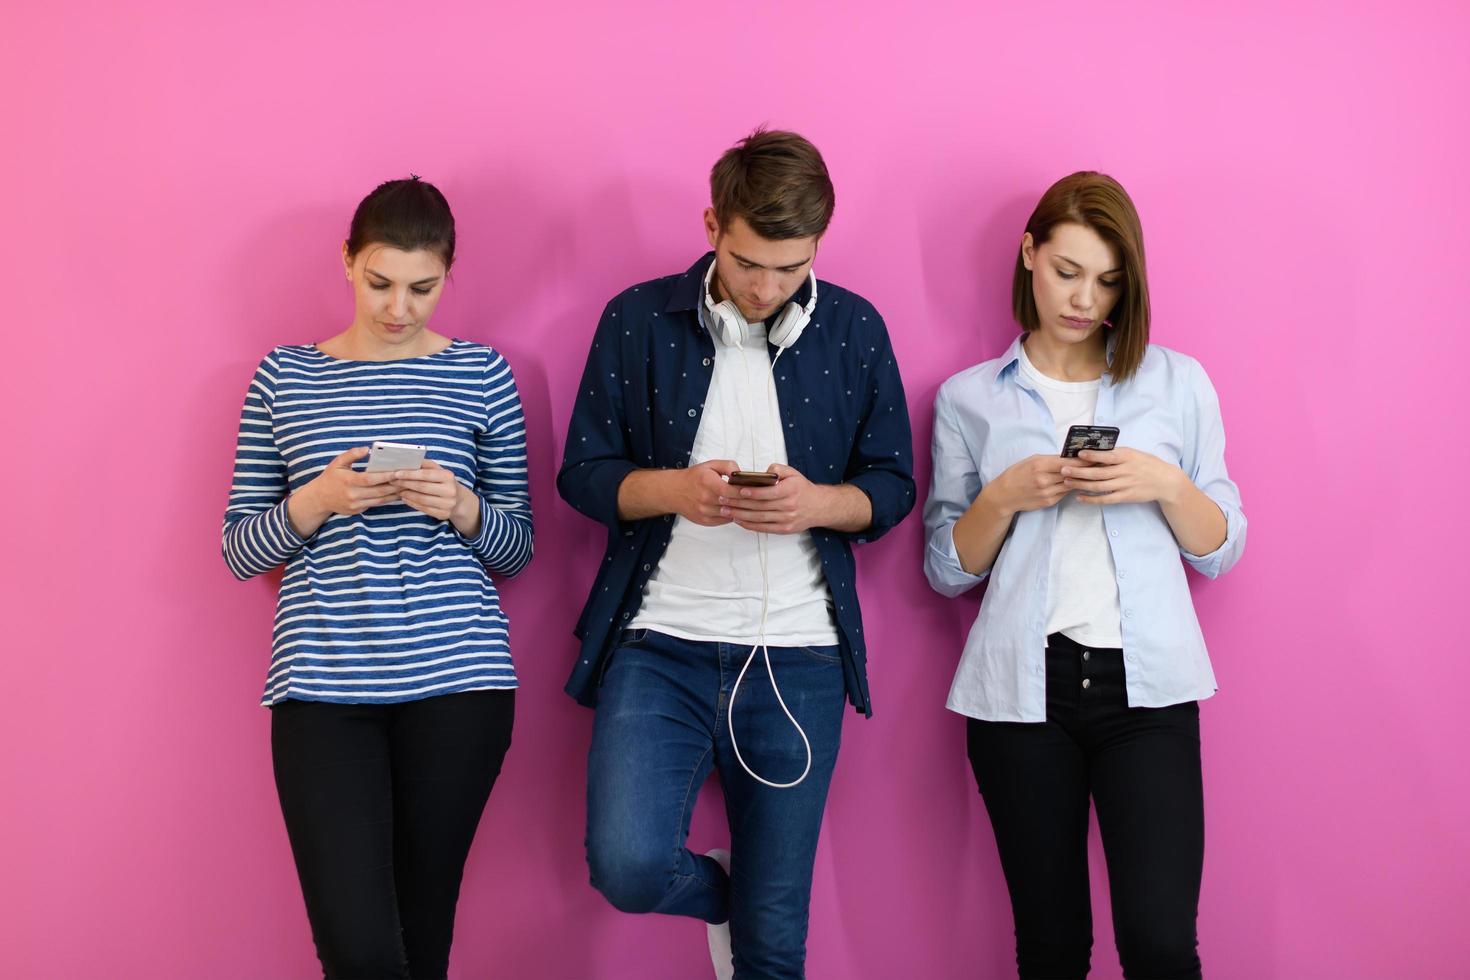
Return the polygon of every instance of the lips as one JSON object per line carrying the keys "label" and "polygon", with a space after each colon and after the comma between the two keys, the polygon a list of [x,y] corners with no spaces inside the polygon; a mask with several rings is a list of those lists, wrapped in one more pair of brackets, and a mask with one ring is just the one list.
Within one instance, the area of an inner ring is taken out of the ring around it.
{"label": "lips", "polygon": [[399,333],[408,328],[409,324],[400,324],[384,322],[380,324],[387,330],[392,333]]}
{"label": "lips", "polygon": [[1080,318],[1063,316],[1063,320],[1071,326],[1078,329],[1086,329],[1092,326],[1093,321],[1089,318]]}

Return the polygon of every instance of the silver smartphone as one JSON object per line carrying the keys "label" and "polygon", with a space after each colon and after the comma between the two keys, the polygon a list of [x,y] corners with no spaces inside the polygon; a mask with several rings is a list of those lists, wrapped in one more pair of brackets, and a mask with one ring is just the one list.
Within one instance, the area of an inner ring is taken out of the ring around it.
{"label": "silver smartphone", "polygon": [[403,444],[385,441],[374,441],[371,446],[365,472],[379,472],[403,470],[414,470],[420,468],[426,456],[427,447],[422,445]]}

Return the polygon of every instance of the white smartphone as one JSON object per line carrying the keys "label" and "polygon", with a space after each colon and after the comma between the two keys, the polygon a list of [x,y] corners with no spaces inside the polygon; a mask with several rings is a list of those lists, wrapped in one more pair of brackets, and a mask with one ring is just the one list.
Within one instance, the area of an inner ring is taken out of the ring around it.
{"label": "white smartphone", "polygon": [[403,470],[414,470],[420,468],[426,456],[427,447],[422,445],[403,444],[385,441],[374,441],[371,446],[365,472],[379,472]]}

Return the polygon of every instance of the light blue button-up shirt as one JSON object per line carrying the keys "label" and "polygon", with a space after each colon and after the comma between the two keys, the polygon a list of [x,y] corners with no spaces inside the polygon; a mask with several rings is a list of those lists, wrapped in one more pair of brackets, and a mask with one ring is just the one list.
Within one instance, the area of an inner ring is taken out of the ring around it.
{"label": "light blue button-up shirt", "polygon": [[[1050,556],[1058,514],[1055,507],[1020,513],[989,572],[973,576],[962,568],[953,541],[953,526],[988,482],[1027,456],[1060,453],[1053,418],[1042,397],[1019,372],[1019,337],[1003,356],[963,371],[942,384],[935,401],[932,490],[923,512],[927,535],[925,573],[934,590],[955,597],[990,577],[988,589],[970,633],[946,704],[952,711],[983,720],[1039,722],[1046,720],[1045,627],[1050,607]],[[1116,570],[1129,706],[1160,707],[1210,697],[1217,686],[1187,585],[1184,562],[1212,579],[1233,567],[1243,551],[1247,529],[1237,486],[1228,478],[1224,460],[1225,439],[1216,392],[1198,360],[1151,344],[1136,375],[1118,386],[1104,373],[1093,422],[1120,428],[1119,445],[1143,451],[1180,466],[1226,516],[1226,541],[1210,555],[1194,556],[1181,549],[1157,503],[1103,505],[1101,511]]]}

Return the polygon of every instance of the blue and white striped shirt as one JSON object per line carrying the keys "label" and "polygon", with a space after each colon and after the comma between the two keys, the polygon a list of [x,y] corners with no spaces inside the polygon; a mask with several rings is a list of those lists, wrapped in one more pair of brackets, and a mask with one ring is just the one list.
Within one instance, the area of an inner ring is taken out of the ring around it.
{"label": "blue and white striped shirt", "polygon": [[[508,624],[489,572],[513,576],[530,560],[533,542],[524,422],[513,374],[502,356],[488,347],[458,340],[433,355],[383,362],[338,360],[311,346],[279,346],[264,358],[251,382],[242,412],[233,482],[223,524],[223,554],[232,572],[242,580],[285,563],[273,633],[273,654],[262,703],[268,706],[285,699],[357,703],[391,703],[471,690],[515,688],[517,683],[510,656]],[[286,497],[316,477],[337,455],[378,439],[427,445],[429,457],[452,471],[481,500],[481,531],[471,540],[452,526],[400,503],[377,506],[357,516],[333,515],[306,541],[296,534],[286,515]]]}

